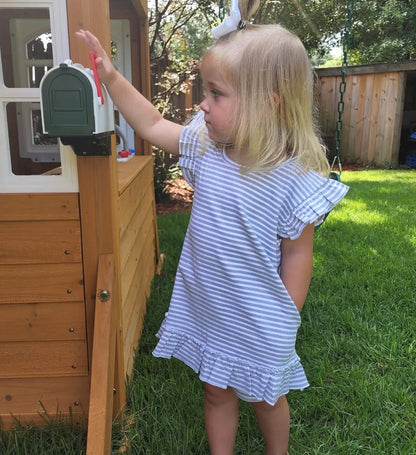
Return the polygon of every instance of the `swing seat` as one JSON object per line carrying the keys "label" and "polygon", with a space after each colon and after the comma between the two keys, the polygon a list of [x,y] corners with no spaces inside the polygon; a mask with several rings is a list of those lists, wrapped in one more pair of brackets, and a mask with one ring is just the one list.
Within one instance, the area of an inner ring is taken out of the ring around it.
{"label": "swing seat", "polygon": [[329,177],[331,179],[341,182],[341,179],[340,174],[334,171],[331,171]]}
{"label": "swing seat", "polygon": [[411,168],[416,168],[416,153],[412,153],[406,156],[406,165]]}

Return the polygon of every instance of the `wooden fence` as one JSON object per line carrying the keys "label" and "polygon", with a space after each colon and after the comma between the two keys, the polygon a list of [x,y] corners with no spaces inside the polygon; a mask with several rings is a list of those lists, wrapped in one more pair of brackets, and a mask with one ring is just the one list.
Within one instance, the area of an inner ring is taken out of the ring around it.
{"label": "wooden fence", "polygon": [[[344,97],[344,109],[342,117],[341,154],[343,163],[360,163],[365,165],[386,166],[396,166],[399,160],[400,144],[402,133],[402,122],[408,71],[416,71],[416,63],[406,63],[394,65],[370,65],[347,68],[346,89]],[[317,69],[316,97],[319,108],[320,128],[329,148],[333,148],[336,132],[336,123],[338,116],[339,87],[341,79],[340,68],[335,68]]]}

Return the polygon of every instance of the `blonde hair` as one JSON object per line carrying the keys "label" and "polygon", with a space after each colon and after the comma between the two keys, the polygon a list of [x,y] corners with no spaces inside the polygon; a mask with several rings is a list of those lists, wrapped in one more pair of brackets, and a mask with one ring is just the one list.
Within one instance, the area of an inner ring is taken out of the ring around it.
{"label": "blonde hair", "polygon": [[[257,171],[266,171],[274,168],[289,158],[295,157],[305,169],[311,169],[328,176],[329,167],[324,148],[321,142],[314,123],[313,88],[313,72],[305,48],[298,38],[280,25],[253,25],[247,24],[245,29],[229,33],[215,42],[205,55],[211,55],[223,78],[235,87],[238,95],[234,133],[234,144],[237,161],[243,162],[242,172]],[[246,17],[240,6],[243,21]]]}

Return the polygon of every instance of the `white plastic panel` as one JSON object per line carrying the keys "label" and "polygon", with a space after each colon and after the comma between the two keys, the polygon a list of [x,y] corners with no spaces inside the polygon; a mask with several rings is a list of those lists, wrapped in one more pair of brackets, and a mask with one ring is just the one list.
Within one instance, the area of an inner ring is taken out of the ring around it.
{"label": "white plastic panel", "polygon": [[[62,175],[13,175],[11,164],[6,109],[7,103],[12,102],[18,103],[27,102],[40,102],[40,92],[38,88],[9,88],[5,86],[2,74],[2,69],[0,66],[0,132],[0,188],[0,193],[55,192],[78,192],[78,182],[76,162],[76,157],[70,148],[60,145]],[[27,1],[17,0],[0,0],[0,15],[3,8],[27,8],[31,9],[36,8],[48,9],[50,21],[52,37],[53,61],[54,65],[69,58],[69,49],[66,4],[64,0],[50,0],[46,1],[34,0]]]}

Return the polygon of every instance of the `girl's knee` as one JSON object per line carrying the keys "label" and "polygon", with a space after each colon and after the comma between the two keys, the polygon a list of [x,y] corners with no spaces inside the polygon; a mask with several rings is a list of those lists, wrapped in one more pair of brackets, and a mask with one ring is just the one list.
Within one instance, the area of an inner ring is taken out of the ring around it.
{"label": "girl's knee", "polygon": [[252,405],[255,411],[266,412],[272,412],[280,409],[284,409],[284,410],[288,409],[288,405],[287,400],[285,395],[281,395],[277,401],[274,405],[271,405],[264,401],[258,402],[253,402]]}
{"label": "girl's knee", "polygon": [[237,403],[238,399],[231,389],[223,389],[204,382],[204,392],[205,400],[209,403],[213,405],[220,405],[231,402],[235,401]]}

